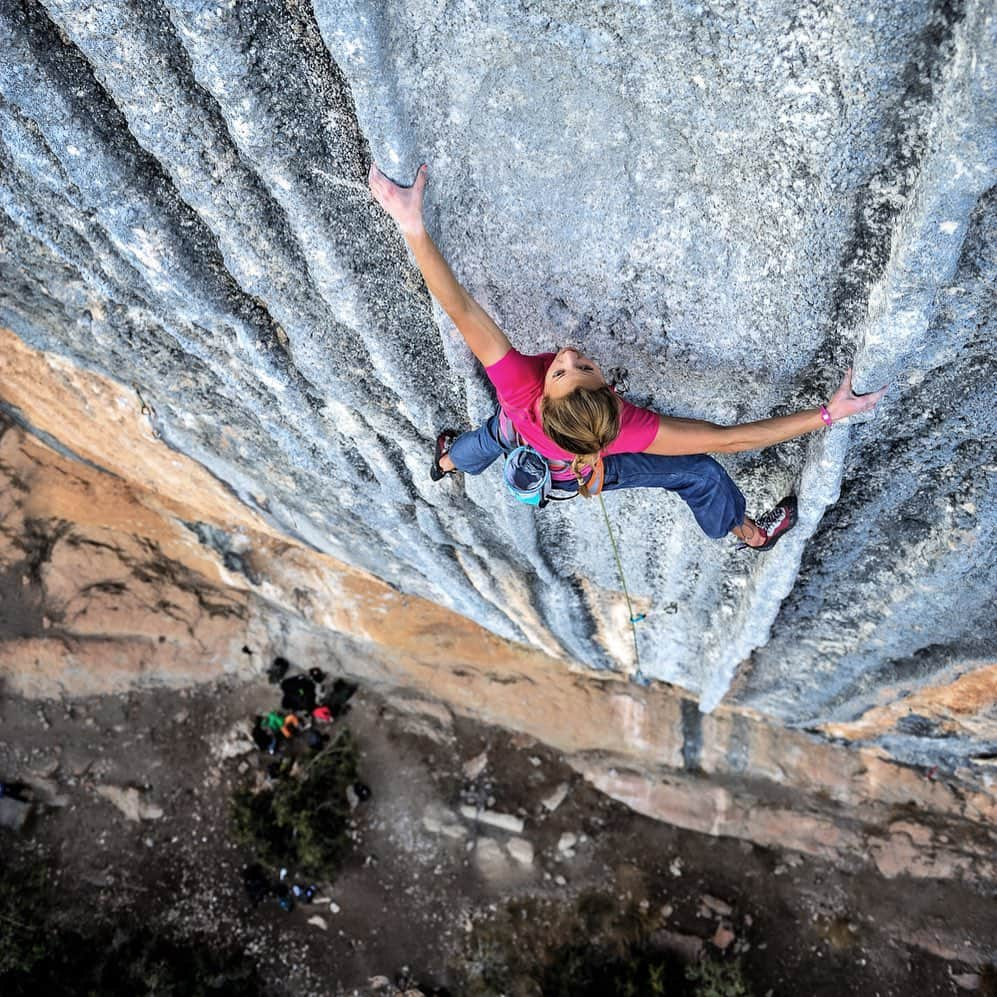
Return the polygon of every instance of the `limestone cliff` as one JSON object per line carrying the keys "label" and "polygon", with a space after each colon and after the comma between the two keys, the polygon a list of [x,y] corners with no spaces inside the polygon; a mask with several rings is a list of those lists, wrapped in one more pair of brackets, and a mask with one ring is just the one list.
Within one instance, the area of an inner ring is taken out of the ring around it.
{"label": "limestone cliff", "polygon": [[[446,718],[449,709],[528,734],[558,748],[586,779],[639,811],[680,826],[785,847],[852,866],[868,862],[885,876],[956,877],[982,885],[994,880],[997,813],[992,781],[971,767],[937,776],[890,760],[880,749],[827,743],[773,723],[747,709],[722,706],[704,718],[689,695],[659,683],[645,689],[608,673],[594,673],[495,637],[464,617],[400,592],[333,559],[282,540],[261,520],[231,504],[220,482],[155,439],[137,400],[117,393],[113,384],[54,359],[31,354],[8,335],[8,355],[53,408],[68,417],[67,434],[78,451],[61,453],[0,416],[0,671],[8,691],[50,698],[208,681],[224,674],[257,674],[277,651],[300,663],[318,663],[404,697],[406,711]],[[946,705],[967,718],[975,691],[952,687]],[[140,467],[140,478],[126,482],[117,471]],[[974,672],[982,687],[994,677]]]}
{"label": "limestone cliff", "polygon": [[[674,685],[679,700],[867,743],[897,759],[955,772],[972,790],[989,794],[995,732],[997,448],[992,340],[997,253],[996,25],[987,2],[792,4],[510,2],[217,0],[7,0],[0,5],[0,324],[0,400],[7,415],[5,494],[4,673],[37,691],[246,667],[244,645],[258,655],[288,640],[362,639],[366,648],[441,629],[498,662],[475,694],[483,711],[520,652],[569,677],[568,664]],[[756,511],[791,488],[801,495],[801,527],[766,558],[747,558],[697,535],[685,510],[669,496],[632,492],[609,497],[631,588],[647,607],[637,671],[600,510],[579,501],[536,514],[505,499],[496,474],[433,486],[426,459],[436,428],[485,417],[494,401],[458,337],[433,306],[393,227],[369,199],[363,182],[371,155],[404,180],[429,161],[431,227],[462,279],[525,351],[580,342],[608,368],[626,368],[631,398],[673,414],[739,422],[822,401],[850,362],[861,390],[890,380],[893,389],[871,420],[727,462]],[[41,445],[70,463],[25,487],[24,454]],[[645,738],[607,708],[624,756]],[[685,710],[675,722],[693,747],[702,723]],[[457,671],[432,694],[461,701]],[[488,638],[468,620],[533,652]]]}

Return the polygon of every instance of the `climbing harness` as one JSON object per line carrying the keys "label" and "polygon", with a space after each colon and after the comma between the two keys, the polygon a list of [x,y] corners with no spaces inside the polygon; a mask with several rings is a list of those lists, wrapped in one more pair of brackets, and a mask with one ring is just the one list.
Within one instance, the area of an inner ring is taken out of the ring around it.
{"label": "climbing harness", "polygon": [[598,496],[609,536],[621,584],[626,600],[632,632],[635,654],[636,673],[640,675],[640,659],[636,624],[646,619],[646,614],[642,613],[638,614],[634,613],[616,540],[610,521],[605,503],[601,492]]}

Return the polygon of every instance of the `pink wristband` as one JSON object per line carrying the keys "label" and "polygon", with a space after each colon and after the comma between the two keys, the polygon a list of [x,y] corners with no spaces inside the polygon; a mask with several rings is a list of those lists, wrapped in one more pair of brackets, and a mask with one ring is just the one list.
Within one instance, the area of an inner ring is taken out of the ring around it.
{"label": "pink wristband", "polygon": [[827,427],[832,427],[833,422],[827,406],[822,404],[819,408],[821,418]]}

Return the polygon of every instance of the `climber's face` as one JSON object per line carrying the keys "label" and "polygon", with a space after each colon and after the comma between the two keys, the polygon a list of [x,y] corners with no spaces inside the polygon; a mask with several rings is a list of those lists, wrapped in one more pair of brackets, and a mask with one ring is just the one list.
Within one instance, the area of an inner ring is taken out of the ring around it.
{"label": "climber's face", "polygon": [[545,397],[559,398],[563,397],[579,387],[590,389],[596,389],[606,384],[604,376],[596,363],[574,348],[566,347],[558,351],[546,374],[544,392]]}

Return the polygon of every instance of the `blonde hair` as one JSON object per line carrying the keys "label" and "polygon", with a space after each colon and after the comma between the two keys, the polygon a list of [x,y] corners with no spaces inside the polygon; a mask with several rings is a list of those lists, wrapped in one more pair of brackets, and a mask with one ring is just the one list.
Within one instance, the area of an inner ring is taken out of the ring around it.
{"label": "blonde hair", "polygon": [[[578,481],[580,492],[586,499],[598,494],[602,486],[601,451],[614,441],[620,432],[620,407],[618,399],[611,387],[603,385],[595,389],[578,387],[561,398],[544,397],[541,411],[543,432],[558,446],[574,455],[570,468]],[[594,470],[587,484],[581,470],[587,465]]]}

